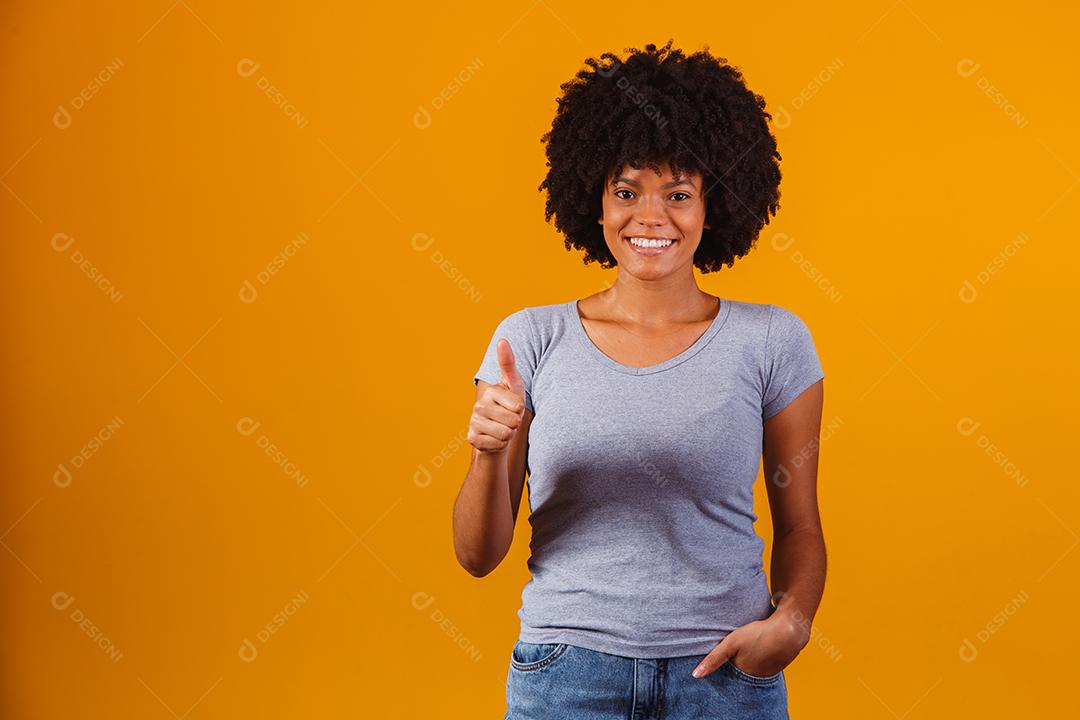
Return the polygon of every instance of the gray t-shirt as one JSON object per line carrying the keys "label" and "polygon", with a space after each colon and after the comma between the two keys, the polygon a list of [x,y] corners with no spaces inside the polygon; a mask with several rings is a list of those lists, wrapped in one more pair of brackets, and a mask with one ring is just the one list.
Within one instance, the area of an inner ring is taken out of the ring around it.
{"label": "gray t-shirt", "polygon": [[524,308],[505,317],[496,327],[474,380],[500,382],[496,342],[508,338],[526,389],[526,405],[533,413],[527,453],[531,578],[524,587],[519,612],[521,641],[536,643],[563,642],[628,657],[651,658],[704,655],[734,628],[768,616],[774,610],[762,561],[764,542],[754,529],[753,485],[761,466],[762,423],[824,376],[809,329],[797,315],[777,305],[724,300],[714,322],[687,350],[665,361],[642,369],[623,365],[604,354],[588,337],[577,310],[577,301]]}

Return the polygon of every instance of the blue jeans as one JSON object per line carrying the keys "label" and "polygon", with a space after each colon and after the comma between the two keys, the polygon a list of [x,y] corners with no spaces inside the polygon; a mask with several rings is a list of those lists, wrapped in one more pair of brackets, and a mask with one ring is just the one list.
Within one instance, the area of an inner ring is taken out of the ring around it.
{"label": "blue jeans", "polygon": [[695,678],[690,674],[705,655],[648,659],[639,659],[610,654],[564,643],[535,644],[518,640],[513,647],[506,685],[507,710],[503,720],[717,720],[729,718],[743,720],[788,720],[787,689],[783,671],[767,678],[748,674],[729,661],[703,678]]}

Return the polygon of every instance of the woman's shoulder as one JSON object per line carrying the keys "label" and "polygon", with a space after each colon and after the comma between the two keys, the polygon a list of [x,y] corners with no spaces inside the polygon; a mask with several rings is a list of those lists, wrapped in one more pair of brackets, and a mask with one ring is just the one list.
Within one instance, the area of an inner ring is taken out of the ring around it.
{"label": "woman's shoulder", "polygon": [[763,303],[744,301],[730,300],[732,307],[732,314],[738,316],[741,320],[755,324],[767,332],[774,326],[798,324],[803,323],[802,319],[798,313],[785,306],[773,303]]}
{"label": "woman's shoulder", "polygon": [[805,343],[807,338],[811,336],[810,329],[799,313],[782,304],[733,300],[726,324],[729,335],[740,337],[747,345],[767,352],[780,350],[795,343]]}
{"label": "woman's shoulder", "polygon": [[554,336],[559,335],[566,322],[568,309],[573,301],[525,306],[503,312],[495,332],[514,336],[521,342],[531,344],[538,349],[546,347]]}
{"label": "woman's shoulder", "polygon": [[550,335],[551,329],[566,322],[567,308],[572,308],[572,304],[576,300],[565,300],[561,302],[552,302],[547,304],[529,305],[515,311],[511,314],[520,318],[528,323],[543,335]]}
{"label": "woman's shoulder", "polygon": [[747,334],[767,333],[773,306],[767,303],[761,303],[742,300],[724,299],[730,306],[726,323],[730,323],[734,331]]}

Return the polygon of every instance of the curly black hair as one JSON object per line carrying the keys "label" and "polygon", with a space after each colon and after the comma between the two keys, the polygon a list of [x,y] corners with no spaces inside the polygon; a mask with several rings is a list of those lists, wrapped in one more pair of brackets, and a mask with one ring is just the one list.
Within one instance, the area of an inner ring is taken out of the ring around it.
{"label": "curly black hair", "polygon": [[603,269],[618,264],[607,247],[599,220],[602,215],[602,192],[611,172],[629,165],[637,170],[646,165],[658,173],[666,161],[675,175],[696,171],[702,175],[709,228],[705,228],[693,262],[705,274],[731,265],[751,249],[763,227],[779,207],[780,158],[775,138],[770,132],[764,98],[747,89],[740,70],[708,52],[708,47],[687,56],[669,41],[662,49],[649,43],[643,51],[628,47],[625,61],[608,52],[584,61],[587,66],[559,88],[563,91],[551,130],[543,135],[549,171],[537,190],[547,189],[545,221],[555,217],[555,227],[565,235],[565,248],[584,250],[583,263],[599,262]]}

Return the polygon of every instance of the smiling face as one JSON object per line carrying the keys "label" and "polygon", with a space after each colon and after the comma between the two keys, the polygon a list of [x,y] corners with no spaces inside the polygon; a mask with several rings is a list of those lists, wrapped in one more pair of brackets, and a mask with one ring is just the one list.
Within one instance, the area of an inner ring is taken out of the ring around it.
{"label": "smiling face", "polygon": [[616,259],[620,268],[641,279],[654,279],[689,267],[692,272],[694,254],[700,242],[703,229],[711,226],[705,223],[706,207],[700,172],[673,177],[669,164],[663,163],[659,175],[647,166],[639,169],[626,166],[609,175],[602,198],[603,215],[600,219],[608,249]]}

